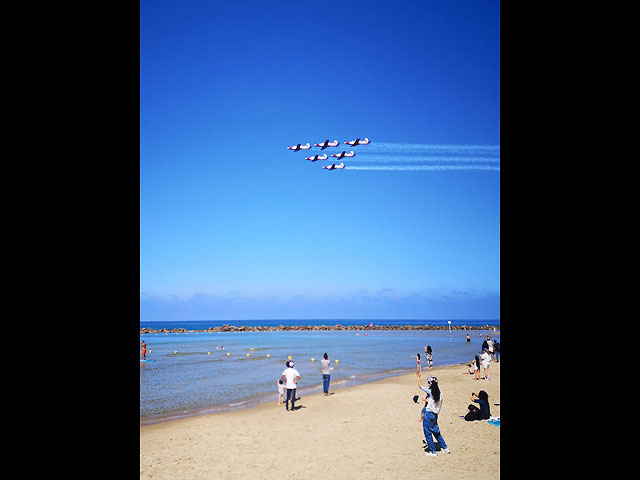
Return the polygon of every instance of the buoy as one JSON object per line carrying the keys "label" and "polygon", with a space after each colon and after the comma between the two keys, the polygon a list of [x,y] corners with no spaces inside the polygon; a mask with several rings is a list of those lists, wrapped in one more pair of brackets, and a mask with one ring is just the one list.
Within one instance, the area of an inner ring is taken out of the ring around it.
{"label": "buoy", "polygon": [[230,354],[231,353],[226,353],[226,356],[229,356]]}
{"label": "buoy", "polygon": [[149,350],[149,353],[152,353],[152,350]]}
{"label": "buoy", "polygon": [[312,357],[311,360],[313,363],[315,360],[315,358]]}
{"label": "buoy", "polygon": [[208,352],[207,355],[210,355],[211,353],[212,352]]}
{"label": "buoy", "polygon": [[337,359],[335,361],[336,364],[339,363]]}
{"label": "buoy", "polygon": [[177,351],[174,351],[174,355],[178,353]]}
{"label": "buoy", "polygon": [[267,354],[266,357],[269,358],[270,356],[270,354]]}
{"label": "buoy", "polygon": [[251,355],[248,353],[247,352],[246,357],[249,357]]}
{"label": "buoy", "polygon": [[292,359],[291,355],[289,355],[288,358],[290,361]]}

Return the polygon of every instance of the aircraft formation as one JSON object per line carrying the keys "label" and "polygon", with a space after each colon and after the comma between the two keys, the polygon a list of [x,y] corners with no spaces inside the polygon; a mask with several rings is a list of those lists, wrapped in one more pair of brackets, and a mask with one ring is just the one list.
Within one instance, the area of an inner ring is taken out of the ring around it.
{"label": "aircraft formation", "polygon": [[[336,147],[340,144],[336,139],[332,142],[327,139],[321,143],[315,143],[314,146],[324,150],[328,147]],[[366,145],[370,143],[370,139],[366,138],[362,140],[359,138],[351,141],[345,141],[344,144],[353,147],[360,145]],[[293,146],[289,146],[286,148],[293,151],[308,150],[312,147],[308,141],[305,145],[299,143],[299,144]],[[339,160],[345,157],[353,157],[357,154],[352,150],[348,153],[344,150],[340,153],[331,155]],[[328,160],[328,156],[326,153],[322,155],[317,154],[313,156],[305,157],[305,159],[314,162],[321,160]],[[322,168],[327,170],[342,169],[344,168],[344,163],[338,164],[334,163],[329,166],[323,166]]]}

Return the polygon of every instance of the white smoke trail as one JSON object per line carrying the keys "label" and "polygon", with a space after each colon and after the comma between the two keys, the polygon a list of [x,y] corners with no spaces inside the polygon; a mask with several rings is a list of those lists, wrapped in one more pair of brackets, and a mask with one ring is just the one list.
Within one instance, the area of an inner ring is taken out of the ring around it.
{"label": "white smoke trail", "polygon": [[[357,155],[344,168],[350,170],[373,171],[461,171],[465,170],[492,171],[500,171],[500,145],[456,145],[373,142],[367,146],[358,147]],[[358,165],[362,162],[383,163],[387,165]],[[438,163],[442,165],[424,165],[424,163]],[[410,163],[415,165],[406,165]]]}
{"label": "white smoke trail", "polygon": [[432,144],[389,143],[387,142],[372,142],[371,144],[361,147],[373,153],[410,153],[414,154],[419,153],[446,153],[451,154],[455,152],[467,154],[499,154],[500,150],[500,145],[454,145]]}
{"label": "white smoke trail", "polygon": [[482,162],[489,163],[500,163],[500,157],[476,157],[464,156],[460,157],[426,156],[404,155],[372,155],[364,154],[362,155],[357,155],[349,160],[350,162],[365,161],[393,163],[394,162],[419,162],[436,163],[441,162],[450,163],[448,162],[461,163],[469,162],[474,163]]}
{"label": "white smoke trail", "polygon": [[456,171],[471,170],[500,171],[500,166],[482,165],[413,165],[409,166],[405,165],[389,165],[359,166],[345,165],[344,169],[347,170],[374,171]]}

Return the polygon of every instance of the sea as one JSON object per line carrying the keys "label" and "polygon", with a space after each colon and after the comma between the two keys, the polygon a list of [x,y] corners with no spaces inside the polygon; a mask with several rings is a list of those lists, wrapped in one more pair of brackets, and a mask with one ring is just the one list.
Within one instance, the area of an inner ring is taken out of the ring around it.
{"label": "sea", "polygon": [[[304,396],[322,392],[322,376],[320,370],[320,360],[327,352],[332,366],[330,392],[354,385],[415,371],[417,352],[425,362],[424,347],[431,346],[434,367],[469,363],[480,350],[487,333],[500,342],[500,320],[451,320],[450,326],[472,326],[480,330],[346,330],[235,332],[195,332],[224,325],[253,327],[258,326],[332,325],[354,326],[415,325],[449,326],[448,320],[260,320],[162,321],[140,322],[140,328],[192,330],[185,332],[140,334],[140,342],[146,341],[148,363],[140,363],[140,424],[144,425],[193,416],[249,408],[268,402],[278,402],[278,381],[290,356],[301,376],[297,389],[298,405],[304,405]],[[472,340],[465,341],[467,332]]]}

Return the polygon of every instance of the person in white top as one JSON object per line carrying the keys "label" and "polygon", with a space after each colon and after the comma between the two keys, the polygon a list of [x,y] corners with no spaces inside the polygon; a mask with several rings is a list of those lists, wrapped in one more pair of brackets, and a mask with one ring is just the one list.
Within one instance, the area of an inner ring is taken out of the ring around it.
{"label": "person in white top", "polygon": [[421,419],[423,423],[423,430],[428,448],[424,455],[431,456],[436,456],[436,451],[434,442],[432,436],[435,436],[441,447],[441,451],[445,453],[451,453],[440,431],[438,423],[438,415],[441,409],[443,400],[443,395],[439,388],[436,376],[429,376],[427,380],[427,387],[421,385],[420,378],[420,373],[417,373],[417,377],[418,387],[427,393],[427,397],[424,398],[425,404],[421,412]]}
{"label": "person in white top", "polygon": [[324,353],[323,358],[321,361],[321,369],[323,380],[323,392],[324,396],[329,396],[330,376],[331,370],[329,358],[327,353]]}
{"label": "person in white top", "polygon": [[488,350],[486,348],[481,355],[482,365],[484,370],[485,376],[486,379],[490,381],[491,379],[490,371],[489,370],[491,361],[491,357]]}
{"label": "person in white top", "polygon": [[294,361],[287,361],[287,367],[289,367],[282,372],[281,378],[285,383],[287,394],[285,405],[287,412],[289,409],[289,401],[291,398],[291,411],[295,411],[295,401],[296,395],[297,383],[301,378],[299,373],[294,367]]}

